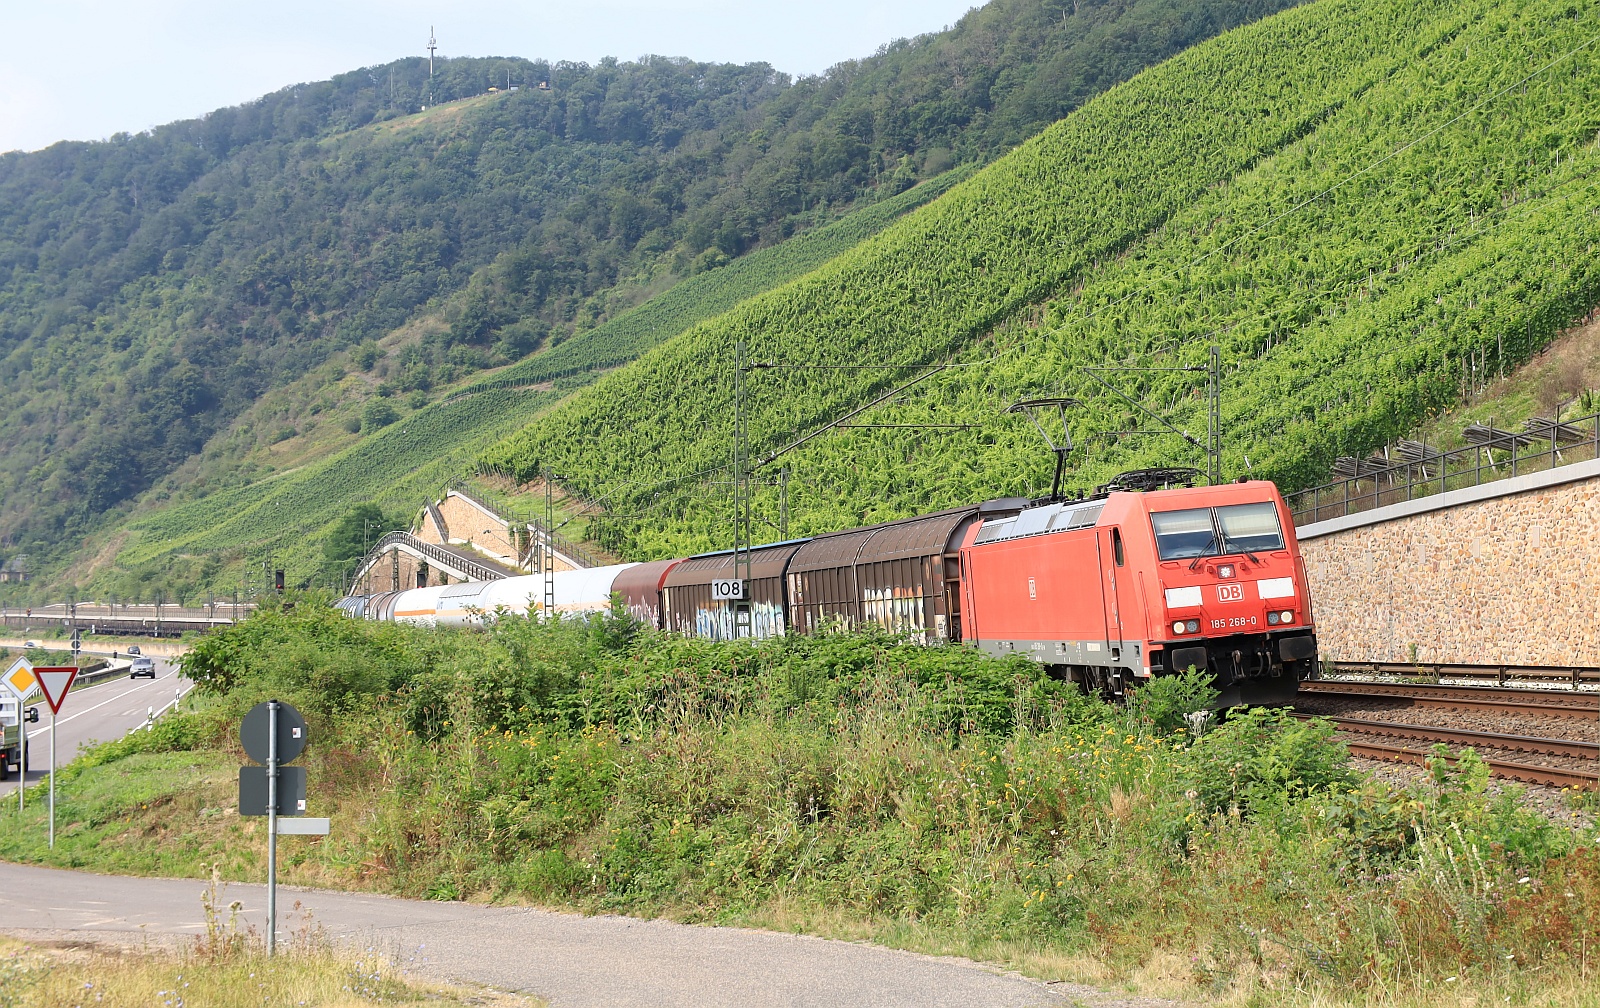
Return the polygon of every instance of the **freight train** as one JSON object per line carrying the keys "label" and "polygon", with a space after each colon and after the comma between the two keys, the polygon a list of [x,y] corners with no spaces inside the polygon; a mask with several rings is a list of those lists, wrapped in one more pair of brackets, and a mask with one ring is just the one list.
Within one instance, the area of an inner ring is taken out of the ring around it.
{"label": "freight train", "polygon": [[[563,616],[599,612],[619,596],[636,618],[668,632],[710,638],[765,637],[871,623],[926,643],[971,645],[995,655],[1023,655],[1089,690],[1118,696],[1152,677],[1197,668],[1212,673],[1223,705],[1288,703],[1315,666],[1317,648],[1309,587],[1288,509],[1273,482],[1247,481],[1209,486],[1176,485],[1171,471],[1141,471],[1120,477],[1088,497],[1039,501],[1011,497],[870,526],[753,547],[749,552],[748,583],[736,578],[734,551],[554,573],[554,609]],[[438,626],[476,626],[502,613],[540,612],[545,604],[545,576],[535,575],[346,597],[337,604],[351,617]]]}

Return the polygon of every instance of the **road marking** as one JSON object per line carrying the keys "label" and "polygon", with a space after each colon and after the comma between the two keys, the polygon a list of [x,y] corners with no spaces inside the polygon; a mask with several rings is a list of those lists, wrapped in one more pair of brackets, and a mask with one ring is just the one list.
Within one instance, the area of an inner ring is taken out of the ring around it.
{"label": "road marking", "polygon": [[[139,690],[158,684],[169,678],[178,677],[179,673],[173,671],[167,675],[143,684],[115,697],[110,698],[94,706],[57,720],[56,724],[64,724],[76,718],[124,698]],[[51,726],[47,725],[28,734],[30,740],[51,730]],[[193,686],[191,682],[189,689]]]}

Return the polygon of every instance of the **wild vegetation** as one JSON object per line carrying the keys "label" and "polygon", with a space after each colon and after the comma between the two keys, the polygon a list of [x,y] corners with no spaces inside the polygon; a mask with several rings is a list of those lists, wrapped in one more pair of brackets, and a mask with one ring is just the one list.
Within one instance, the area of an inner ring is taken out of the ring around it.
{"label": "wild vegetation", "polygon": [[285,880],[444,898],[527,900],[586,909],[818,931],[1006,962],[1040,976],[1102,980],[1165,976],[1166,993],[1256,1003],[1396,1003],[1460,989],[1552,1003],[1593,981],[1592,943],[1600,932],[1600,838],[1585,838],[1487,786],[1486,766],[1470,753],[1433,763],[1431,781],[1398,790],[1351,769],[1329,726],[1266,710],[1238,712],[1196,739],[1181,716],[1215,698],[1201,679],[1160,679],[1124,710],[1086,699],[1023,660],[995,660],[963,647],[925,648],[875,634],[828,634],[748,644],[663,638],[620,615],[550,625],[507,616],[486,632],[460,633],[356,622],[302,597],[290,612],[270,611],[197,643],[184,664],[204,698],[194,708],[83,755],[61,774],[57,848],[44,847],[36,819],[1,810],[0,857],[123,872],[255,877],[262,857],[260,827],[231,814],[238,715],[267,695],[290,699],[311,721],[310,808],[339,824],[333,837],[285,846]]}
{"label": "wild vegetation", "polygon": [[[948,194],[798,282],[694,328],[587,390],[482,457],[484,467],[525,478],[549,466],[619,513],[601,538],[609,549],[641,559],[730,544],[728,493],[735,344],[745,342],[750,360],[885,367],[752,372],[746,411],[756,460],[933,365],[954,364],[858,422],[905,426],[831,431],[789,456],[791,528],[804,533],[1047,487],[1051,460],[1031,427],[1004,407],[1033,394],[1076,394],[1073,488],[1091,487],[1123,468],[1202,460],[1196,445],[1205,428],[1202,377],[1190,370],[1099,374],[1162,420],[1137,412],[1087,374],[1085,367],[1202,368],[1213,344],[1224,362],[1222,417],[1226,476],[1252,471],[1290,486],[1318,481],[1335,454],[1363,454],[1459,398],[1471,369],[1525,360],[1600,299],[1593,266],[1595,137],[1588,111],[1600,69],[1587,44],[1600,24],[1594,10],[1556,0],[1477,0],[1467,3],[1322,0],[1205,42],[1097,98]],[[775,464],[760,473],[757,519],[776,519]]]}
{"label": "wild vegetation", "polygon": [[[153,487],[176,491],[175,473],[204,452],[243,468],[279,457],[268,449],[349,421],[326,393],[357,373],[361,398],[419,394],[523,357],[557,337],[588,329],[658,290],[966,162],[983,160],[1019,141],[1091,95],[1199,39],[1286,5],[1289,0],[998,0],[944,32],[895,43],[819,77],[794,80],[764,64],[716,65],[659,57],[592,65],[493,58],[444,60],[434,85],[439,103],[424,110],[427,68],[415,57],[285,89],[254,102],[140,134],[0,156],[0,374],[11,403],[0,423],[0,537],[39,564],[67,554]],[[263,409],[260,423],[233,425],[265,397],[300,381],[308,410]],[[374,407],[365,427],[381,429],[385,407]],[[220,472],[213,485],[239,486]]]}

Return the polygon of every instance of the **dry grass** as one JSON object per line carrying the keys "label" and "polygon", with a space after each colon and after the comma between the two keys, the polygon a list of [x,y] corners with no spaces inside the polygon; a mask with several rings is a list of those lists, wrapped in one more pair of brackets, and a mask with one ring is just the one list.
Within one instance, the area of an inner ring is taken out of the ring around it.
{"label": "dry grass", "polygon": [[332,948],[300,948],[268,960],[257,946],[217,958],[198,952],[57,941],[28,941],[0,937],[0,1003],[10,1008],[235,1008],[257,1008],[263,1004],[349,1008],[374,1004],[447,1006],[464,1005],[521,1008],[544,1003],[493,990],[442,986],[405,977],[379,956],[358,957]]}

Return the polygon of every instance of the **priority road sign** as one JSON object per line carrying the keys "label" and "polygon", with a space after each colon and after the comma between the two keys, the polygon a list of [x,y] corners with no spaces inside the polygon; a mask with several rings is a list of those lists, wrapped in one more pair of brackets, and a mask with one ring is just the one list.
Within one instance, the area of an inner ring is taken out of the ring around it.
{"label": "priority road sign", "polygon": [[79,670],[75,667],[35,667],[33,673],[53,715],[58,714],[71,687],[77,676]]}
{"label": "priority road sign", "polygon": [[270,739],[269,723],[271,719],[269,704],[276,703],[277,748],[276,759],[279,764],[292,763],[304,750],[307,739],[306,723],[298,711],[289,704],[279,701],[268,701],[256,704],[244,717],[240,731],[241,741],[248,755],[258,763],[265,764],[269,761]]}
{"label": "priority road sign", "polygon": [[18,697],[19,701],[26,701],[27,697],[39,687],[31,663],[24,657],[19,657],[0,680]]}

